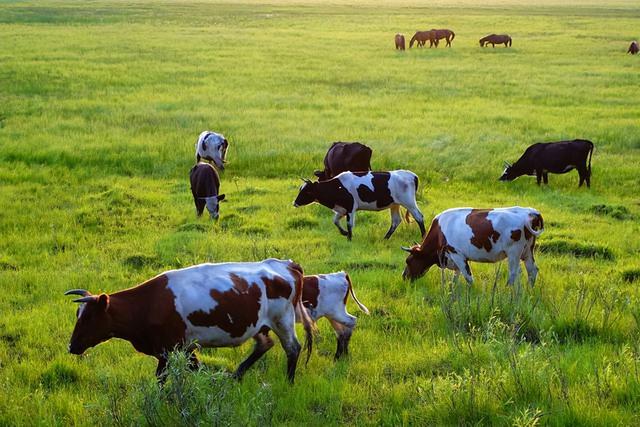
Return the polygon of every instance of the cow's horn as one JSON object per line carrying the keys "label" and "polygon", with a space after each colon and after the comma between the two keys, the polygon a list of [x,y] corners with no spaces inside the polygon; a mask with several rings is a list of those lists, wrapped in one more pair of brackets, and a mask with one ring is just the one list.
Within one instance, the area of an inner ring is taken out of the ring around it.
{"label": "cow's horn", "polygon": [[307,183],[311,183],[311,180],[307,179],[308,178],[301,177],[301,180],[306,183],[309,184]]}
{"label": "cow's horn", "polygon": [[409,247],[401,246],[401,249],[407,252],[412,252],[412,248]]}
{"label": "cow's horn", "polygon": [[504,166],[507,167],[511,167],[511,164],[509,162],[505,161],[502,162],[504,162]]}
{"label": "cow's horn", "polygon": [[79,295],[83,297],[91,295],[89,291],[82,289],[73,289],[65,292],[64,295]]}
{"label": "cow's horn", "polygon": [[95,299],[93,296],[89,295],[78,299],[73,300],[73,302],[80,303],[84,303],[92,301]]}

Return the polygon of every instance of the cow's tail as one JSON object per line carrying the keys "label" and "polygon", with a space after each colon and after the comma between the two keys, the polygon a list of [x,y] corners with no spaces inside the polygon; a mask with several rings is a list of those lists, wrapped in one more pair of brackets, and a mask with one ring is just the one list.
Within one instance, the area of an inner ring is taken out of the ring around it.
{"label": "cow's tail", "polygon": [[[419,179],[417,175],[413,174],[414,184],[414,200],[416,199],[418,191],[419,183]],[[407,223],[411,223],[412,219],[408,210],[405,210],[405,213],[404,218]]]}
{"label": "cow's tail", "polygon": [[346,306],[346,301],[349,294],[350,294],[353,299],[358,306],[361,311],[362,311],[369,316],[370,312],[367,307],[358,300],[353,289],[352,283],[350,278],[348,274],[345,273],[346,279],[348,283],[348,292],[345,296],[344,302]]}
{"label": "cow's tail", "polygon": [[303,269],[297,264],[293,262],[292,271],[296,271],[293,275],[295,279],[295,293],[293,303],[296,318],[301,322],[305,331],[305,340],[304,347],[307,352],[307,356],[305,364],[307,364],[312,354],[313,342],[313,337],[317,330],[316,324],[310,316],[302,302],[303,286]]}
{"label": "cow's tail", "polygon": [[588,173],[590,177],[591,175],[591,162],[592,154],[594,150],[594,144],[590,142],[589,154],[588,169]]}
{"label": "cow's tail", "polygon": [[525,226],[532,235],[536,237],[540,236],[544,230],[544,222],[542,217],[540,213],[536,211],[534,211],[529,214],[529,219],[525,222]]}
{"label": "cow's tail", "polygon": [[416,35],[415,35],[411,38],[410,43],[410,48],[412,48],[414,43],[416,39]]}
{"label": "cow's tail", "polygon": [[510,36],[508,42],[510,48],[512,45],[512,39]]}
{"label": "cow's tail", "polygon": [[455,37],[455,34],[452,30],[451,33],[451,40],[450,38],[451,42]]}

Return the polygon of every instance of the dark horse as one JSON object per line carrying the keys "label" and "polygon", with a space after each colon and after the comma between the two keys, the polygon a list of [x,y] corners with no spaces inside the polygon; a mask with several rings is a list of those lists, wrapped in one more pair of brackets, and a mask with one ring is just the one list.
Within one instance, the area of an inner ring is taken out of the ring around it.
{"label": "dark horse", "polygon": [[427,41],[431,42],[430,43],[430,48],[435,44],[437,48],[438,43],[431,31],[417,31],[411,39],[410,42],[410,48],[413,47],[414,42],[417,42],[417,47],[423,47]]}
{"label": "dark horse", "polygon": [[495,44],[504,44],[506,48],[512,46],[512,40],[510,36],[505,34],[501,35],[492,34],[487,36],[480,39],[479,42],[481,47],[485,47],[486,45],[491,44],[495,49]]}
{"label": "dark horse", "polygon": [[405,38],[403,34],[396,34],[395,37],[395,44],[396,50],[405,50]]}
{"label": "dark horse", "polygon": [[455,37],[455,33],[448,29],[432,29],[428,32],[431,33],[437,47],[440,39],[446,39],[446,46],[451,47],[451,42]]}

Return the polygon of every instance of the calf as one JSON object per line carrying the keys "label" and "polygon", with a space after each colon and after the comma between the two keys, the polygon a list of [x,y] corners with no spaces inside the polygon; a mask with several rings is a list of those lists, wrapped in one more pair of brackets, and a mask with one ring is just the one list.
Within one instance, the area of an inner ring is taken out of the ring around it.
{"label": "calf", "polygon": [[632,41],[628,49],[627,53],[629,53],[633,55],[637,54],[640,50],[640,48],[637,41]]}
{"label": "calf", "polygon": [[543,179],[545,184],[548,184],[548,172],[562,174],[577,168],[580,178],[579,187],[586,181],[587,187],[590,187],[591,165],[591,158],[594,146],[592,141],[576,139],[577,140],[534,144],[527,148],[524,154],[512,165],[505,161],[505,169],[499,181],[511,181],[522,175],[536,175],[538,186]]}
{"label": "calf", "polygon": [[300,266],[290,260],[267,259],[261,262],[202,264],[182,269],[167,271],[135,287],[111,294],[92,295],[86,290],[69,290],[64,295],[80,295],[76,323],[69,346],[70,353],[80,355],[88,349],[114,337],[129,341],[137,351],[158,358],[156,374],[162,380],[169,353],[177,346],[187,345],[193,366],[199,363],[194,353],[195,343],[203,347],[236,347],[251,338],[255,339],[255,347],[250,356],[240,364],[234,375],[238,378],[266,352],[274,345],[267,333],[272,329],[278,337],[287,355],[287,371],[290,382],[294,381],[296,367],[301,347],[296,336],[295,325],[296,317],[302,321],[306,335],[306,347],[310,354],[315,325],[301,304],[303,272]]}
{"label": "calf", "polygon": [[395,46],[396,50],[405,50],[405,38],[403,34],[399,34],[399,33],[395,35]]}
{"label": "calf", "polygon": [[[419,225],[423,237],[425,233],[423,216],[417,206],[415,197],[418,187],[418,178],[413,172],[402,170],[384,172],[344,172],[327,181],[313,182],[305,180],[294,203],[295,208],[317,202],[335,211],[334,223],[341,233],[351,240],[352,232],[355,222],[355,214],[357,210],[376,211],[390,209],[392,222],[391,226],[386,234],[385,239],[389,238],[401,222],[400,207],[405,207],[408,211],[405,216],[408,222],[410,212]],[[346,215],[347,225],[346,231],[340,226],[340,219]]]}
{"label": "calf", "polygon": [[357,318],[349,314],[346,309],[346,305],[349,294],[364,313],[369,315],[369,310],[356,297],[348,274],[343,272],[310,276],[304,276],[302,302],[308,311],[313,321],[317,321],[320,317],[327,317],[335,331],[337,338],[337,349],[335,355],[336,360],[344,354],[348,356],[348,347],[351,336],[356,324]]}
{"label": "calf", "polygon": [[202,159],[212,162],[220,170],[224,170],[224,165],[226,162],[226,157],[228,146],[228,141],[223,135],[215,132],[207,131],[203,131],[199,136],[195,146],[196,152],[196,163],[200,162]]}
{"label": "calf", "polygon": [[533,256],[535,240],[543,231],[543,218],[537,210],[531,208],[512,207],[508,208],[484,209],[460,208],[446,210],[435,217],[427,235],[421,245],[415,245],[410,248],[401,248],[409,253],[402,278],[414,280],[425,274],[431,266],[435,265],[456,271],[456,276],[461,272],[470,285],[474,281],[467,261],[485,262],[494,263],[508,257],[509,267],[509,275],[508,284],[513,284],[520,274],[520,260],[524,261],[527,270],[530,286],[534,285],[538,270]]}
{"label": "calf", "polygon": [[313,172],[320,181],[324,181],[332,178],[345,171],[367,171],[371,170],[370,162],[372,154],[372,150],[367,146],[358,142],[334,142],[326,153],[324,160],[324,170]]}
{"label": "calf", "polygon": [[197,216],[202,216],[205,205],[212,219],[218,219],[219,215],[219,203],[225,199],[225,194],[219,194],[220,181],[218,175],[213,166],[207,163],[197,163],[190,171],[190,180],[191,190],[196,208]]}

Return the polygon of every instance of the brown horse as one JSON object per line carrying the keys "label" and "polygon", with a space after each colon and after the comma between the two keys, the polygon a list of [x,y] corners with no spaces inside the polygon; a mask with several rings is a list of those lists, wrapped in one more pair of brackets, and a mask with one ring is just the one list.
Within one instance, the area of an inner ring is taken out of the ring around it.
{"label": "brown horse", "polygon": [[512,40],[510,36],[505,34],[501,35],[492,34],[487,36],[480,39],[479,42],[481,47],[484,47],[491,43],[495,49],[495,44],[504,44],[506,48],[512,46]]}
{"label": "brown horse", "polygon": [[436,48],[440,39],[446,39],[446,46],[451,47],[451,42],[455,37],[455,33],[448,29],[432,29],[428,32],[432,34],[431,36],[435,42]]}
{"label": "brown horse", "polygon": [[395,35],[395,44],[396,50],[405,50],[405,38],[403,34],[399,34],[399,33]]}
{"label": "brown horse", "polygon": [[637,54],[640,50],[640,48],[637,41],[632,41],[628,49],[627,53],[631,53],[633,55]]}
{"label": "brown horse", "polygon": [[417,47],[424,47],[426,41],[430,41],[430,48],[435,44],[437,48],[438,42],[436,38],[435,40],[434,34],[430,31],[417,31],[414,35],[410,41],[410,48],[413,47],[414,42],[417,42]]}

